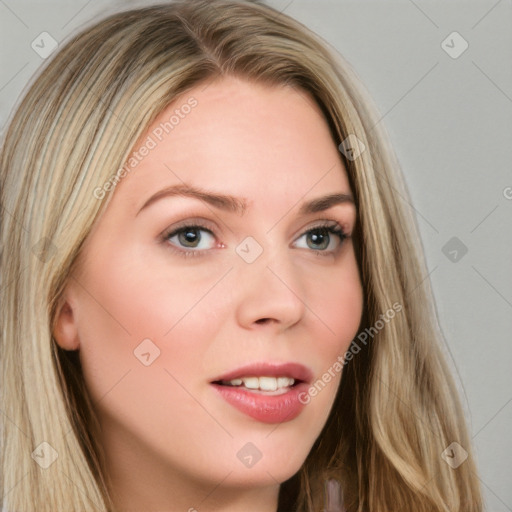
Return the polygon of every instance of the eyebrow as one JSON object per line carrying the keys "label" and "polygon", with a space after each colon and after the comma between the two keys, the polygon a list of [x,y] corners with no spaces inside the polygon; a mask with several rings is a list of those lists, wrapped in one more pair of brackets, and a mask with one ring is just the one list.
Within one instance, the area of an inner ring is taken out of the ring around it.
{"label": "eyebrow", "polygon": [[[185,184],[180,184],[167,187],[157,192],[147,199],[136,215],[138,215],[141,211],[162,198],[177,196],[191,197],[199,199],[219,209],[238,214],[239,216],[243,216],[247,210],[247,202],[245,199],[223,194],[215,193]],[[354,204],[354,199],[350,193],[334,193],[314,199],[303,204],[300,209],[299,214],[303,215],[320,212],[339,204],[348,203]]]}

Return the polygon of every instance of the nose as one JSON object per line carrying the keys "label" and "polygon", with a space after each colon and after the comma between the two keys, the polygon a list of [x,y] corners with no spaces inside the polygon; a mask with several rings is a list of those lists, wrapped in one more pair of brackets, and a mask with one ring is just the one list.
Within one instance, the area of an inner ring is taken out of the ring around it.
{"label": "nose", "polygon": [[276,251],[272,251],[266,248],[256,261],[249,264],[242,260],[238,261],[238,267],[234,277],[236,281],[236,312],[238,323],[246,329],[255,329],[265,327],[272,328],[277,332],[283,331],[299,322],[304,315],[306,309],[305,300],[305,292],[302,288],[298,269],[294,267],[285,248]]}

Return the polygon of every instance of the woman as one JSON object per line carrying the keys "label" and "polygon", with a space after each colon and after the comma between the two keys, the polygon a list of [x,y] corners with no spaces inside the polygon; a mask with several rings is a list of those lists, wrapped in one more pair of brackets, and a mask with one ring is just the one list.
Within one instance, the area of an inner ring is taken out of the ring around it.
{"label": "woman", "polygon": [[10,124],[1,154],[3,206],[2,249],[5,298],[2,341],[2,497],[6,510],[70,511],[109,510],[380,511],[481,511],[481,496],[464,419],[455,388],[440,349],[441,335],[436,321],[416,227],[399,198],[408,197],[395,159],[377,123],[377,114],[348,65],[330,55],[314,35],[294,20],[258,3],[192,0],[117,14],[85,30],[64,46],[32,85]]}

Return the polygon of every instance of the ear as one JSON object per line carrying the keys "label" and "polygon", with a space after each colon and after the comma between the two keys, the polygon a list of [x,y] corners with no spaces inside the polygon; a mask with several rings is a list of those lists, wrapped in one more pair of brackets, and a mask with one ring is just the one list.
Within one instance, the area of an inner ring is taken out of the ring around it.
{"label": "ear", "polygon": [[80,344],[79,342],[78,329],[76,315],[76,309],[72,304],[74,303],[65,292],[60,301],[57,309],[52,333],[57,343],[62,349],[69,350],[77,350]]}

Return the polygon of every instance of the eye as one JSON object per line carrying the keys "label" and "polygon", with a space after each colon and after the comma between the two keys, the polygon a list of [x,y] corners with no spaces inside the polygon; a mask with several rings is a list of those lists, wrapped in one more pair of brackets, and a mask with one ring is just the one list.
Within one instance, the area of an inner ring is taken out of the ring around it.
{"label": "eye", "polygon": [[214,247],[215,238],[212,232],[203,226],[197,225],[188,225],[179,228],[169,233],[164,235],[164,239],[179,248],[189,250],[206,250]]}
{"label": "eye", "polygon": [[300,248],[313,249],[314,251],[328,254],[332,254],[338,251],[344,241],[348,237],[339,224],[325,224],[313,227],[300,236],[298,240],[305,239],[305,245],[296,244]]}
{"label": "eye", "polygon": [[[188,224],[172,230],[162,235],[162,240],[172,246],[171,248],[181,256],[203,256],[209,249],[213,249],[216,245],[215,236],[211,230],[200,224]],[[327,256],[331,256],[340,250],[341,246],[345,239],[349,237],[337,222],[322,224],[311,228],[302,234],[297,240],[293,246],[307,249],[311,249],[318,255]]]}

